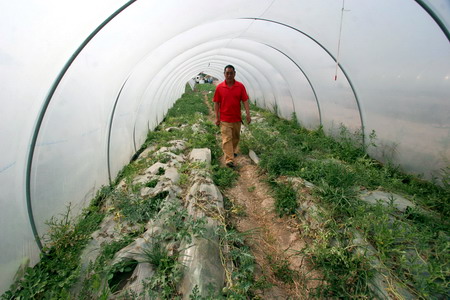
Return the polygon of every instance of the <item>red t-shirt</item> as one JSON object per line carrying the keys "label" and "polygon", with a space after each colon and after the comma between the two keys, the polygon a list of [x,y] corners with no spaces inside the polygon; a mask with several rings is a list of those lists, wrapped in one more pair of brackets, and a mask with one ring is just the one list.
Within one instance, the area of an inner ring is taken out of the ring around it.
{"label": "red t-shirt", "polygon": [[220,121],[229,122],[241,122],[241,101],[244,102],[249,99],[245,88],[243,84],[237,81],[236,80],[232,87],[228,87],[225,80],[216,87],[216,90],[214,96],[213,101],[220,103]]}

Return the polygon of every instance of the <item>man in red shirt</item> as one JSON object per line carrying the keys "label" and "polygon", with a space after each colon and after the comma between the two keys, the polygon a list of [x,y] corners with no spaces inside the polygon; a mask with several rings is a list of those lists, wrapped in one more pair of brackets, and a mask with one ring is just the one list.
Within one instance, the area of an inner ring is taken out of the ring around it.
{"label": "man in red shirt", "polygon": [[213,100],[215,104],[214,108],[216,116],[216,125],[220,125],[222,138],[222,147],[225,157],[225,162],[228,167],[234,167],[234,157],[236,156],[237,146],[239,142],[241,125],[241,100],[244,104],[247,124],[251,122],[249,106],[248,101],[249,97],[243,84],[234,79],[236,73],[235,68],[231,65],[227,65],[224,69],[225,80],[216,87],[216,89]]}

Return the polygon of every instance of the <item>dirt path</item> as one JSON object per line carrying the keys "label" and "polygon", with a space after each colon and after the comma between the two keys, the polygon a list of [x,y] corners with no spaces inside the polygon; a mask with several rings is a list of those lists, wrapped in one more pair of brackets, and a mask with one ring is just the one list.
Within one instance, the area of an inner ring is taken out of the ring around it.
{"label": "dirt path", "polygon": [[307,279],[310,269],[300,253],[306,242],[302,240],[297,220],[286,217],[280,218],[274,210],[274,201],[269,187],[257,166],[253,164],[249,157],[243,155],[236,158],[237,168],[240,175],[234,187],[224,192],[226,197],[237,207],[242,207],[243,212],[233,217],[231,221],[239,231],[244,232],[251,231],[248,241],[259,267],[256,277],[265,276],[267,280],[273,287],[263,290],[260,295],[264,299],[308,299],[308,290],[316,285]]}
{"label": "dirt path", "polygon": [[[264,278],[270,287],[259,291],[257,295],[264,299],[308,299],[310,289],[317,286],[317,281],[308,280],[313,273],[300,252],[305,247],[305,242],[302,238],[299,224],[297,220],[287,217],[280,218],[275,211],[274,199],[271,195],[271,190],[259,168],[251,160],[247,155],[238,155],[235,160],[237,166],[236,171],[240,174],[233,188],[224,191],[224,195],[233,203],[235,213],[230,221],[240,232],[252,232],[248,235],[247,242],[257,262],[256,279]],[[205,94],[205,99],[212,112],[212,107]],[[210,118],[214,123],[214,114],[210,114]]]}

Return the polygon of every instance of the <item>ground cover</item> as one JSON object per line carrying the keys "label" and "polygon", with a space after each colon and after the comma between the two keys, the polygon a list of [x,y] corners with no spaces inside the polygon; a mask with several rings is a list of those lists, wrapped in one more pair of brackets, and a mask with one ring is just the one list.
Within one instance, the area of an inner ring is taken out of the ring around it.
{"label": "ground cover", "polygon": [[[449,292],[449,181],[439,186],[401,172],[399,168],[389,164],[383,165],[367,156],[363,145],[358,144],[359,133],[350,133],[343,127],[337,141],[325,135],[321,129],[309,131],[300,127],[294,117],[290,121],[281,119],[272,113],[252,106],[253,124],[245,128],[236,169],[225,168],[221,159],[219,132],[211,117],[212,84],[196,85],[196,91],[188,90],[167,114],[163,122],[148,137],[135,159],[119,173],[113,186],[103,188],[80,217],[72,218],[69,212],[48,221],[50,229],[40,263],[33,268],[27,268],[22,278],[1,299],[117,299],[119,290],[125,286],[139,259],[118,260],[116,255],[144,236],[147,224],[166,211],[163,227],[174,229],[153,238],[154,246],[143,254],[157,275],[144,283],[148,298],[175,299],[183,297],[178,290],[185,266],[179,261],[183,254],[180,245],[204,233],[204,222],[190,219],[185,210],[168,204],[169,189],[142,196],[143,191],[150,193],[163,185],[162,178],[169,175],[166,166],[178,161],[180,199],[185,196],[195,170],[207,171],[224,195],[224,212],[212,214],[218,225],[215,233],[220,245],[220,257],[225,270],[225,281],[223,290],[212,289],[206,292],[197,286],[191,291],[190,299],[245,299],[370,298],[386,296],[393,299],[411,298],[444,299]],[[370,204],[361,199],[360,194],[374,191],[399,193],[416,205],[399,212],[394,198],[388,203],[380,201]],[[84,249],[93,243],[92,233],[109,221],[118,235],[109,240],[105,231],[99,238],[96,260],[83,266]],[[211,167],[181,160],[192,148],[207,148],[211,150]],[[260,157],[260,165],[254,165],[247,155],[251,149]],[[121,296],[127,299],[142,299],[143,295],[130,292]],[[143,171],[153,166],[152,177],[142,181]],[[185,147],[177,148],[173,141],[184,141]],[[372,146],[376,146],[376,135],[371,134]]]}
{"label": "ground cover", "polygon": [[[342,128],[337,140],[326,136],[321,129],[309,131],[300,127],[294,116],[292,121],[284,120],[269,112],[252,107],[253,111],[258,111],[264,121],[253,123],[243,140],[242,149],[246,154],[252,148],[261,158],[260,166],[267,172],[270,181],[275,188],[276,206],[280,214],[286,213],[301,218],[301,206],[291,200],[295,191],[289,181],[280,182],[280,178],[294,177],[308,181],[313,188],[308,189],[322,208],[320,218],[325,226],[320,231],[303,228],[315,241],[302,250],[322,273],[325,284],[318,286],[316,293],[320,297],[369,298],[379,294],[373,287],[374,272],[381,272],[391,284],[389,291],[381,295],[396,298],[445,298],[449,291],[449,204],[450,195],[447,182],[440,186],[401,172],[399,168],[388,164],[384,165],[367,156],[363,145],[359,144],[360,135]],[[415,205],[400,213],[392,203],[368,204],[360,199],[361,192],[372,190],[398,193],[412,201]],[[360,237],[369,242],[364,252],[358,251]],[[371,137],[371,147],[376,147],[376,137],[374,132]],[[297,200],[305,196],[304,189],[302,194],[297,194]]]}

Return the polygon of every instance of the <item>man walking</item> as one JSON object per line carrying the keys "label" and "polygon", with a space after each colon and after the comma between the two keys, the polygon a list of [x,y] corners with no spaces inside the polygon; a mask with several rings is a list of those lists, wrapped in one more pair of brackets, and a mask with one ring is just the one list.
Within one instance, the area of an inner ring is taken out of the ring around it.
{"label": "man walking", "polygon": [[249,125],[251,121],[248,99],[249,98],[243,84],[234,79],[236,74],[234,66],[228,64],[224,69],[225,80],[217,86],[213,99],[216,118],[216,125],[220,125],[222,140],[222,147],[225,157],[225,162],[227,166],[233,168],[234,166],[234,158],[237,154],[236,153],[240,137],[241,121],[241,100],[244,104],[246,115],[246,120]]}

